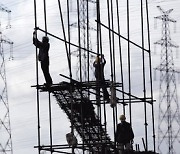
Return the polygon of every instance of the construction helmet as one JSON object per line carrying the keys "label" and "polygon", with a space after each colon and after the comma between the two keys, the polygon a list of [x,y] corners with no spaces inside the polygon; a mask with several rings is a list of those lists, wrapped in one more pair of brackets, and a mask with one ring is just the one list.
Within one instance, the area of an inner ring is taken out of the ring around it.
{"label": "construction helmet", "polygon": [[100,61],[101,58],[98,56],[97,56],[95,61],[97,62],[101,62]]}
{"label": "construction helmet", "polygon": [[125,115],[120,115],[119,119],[122,121],[125,121],[126,119]]}

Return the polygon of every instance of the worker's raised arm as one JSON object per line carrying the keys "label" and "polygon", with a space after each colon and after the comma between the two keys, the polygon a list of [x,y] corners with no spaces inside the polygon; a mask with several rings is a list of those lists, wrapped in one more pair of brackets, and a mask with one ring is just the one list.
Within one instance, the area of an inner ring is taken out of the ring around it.
{"label": "worker's raised arm", "polygon": [[36,31],[34,31],[33,34],[33,44],[38,48],[39,48],[43,45],[42,42],[39,41],[36,37]]}

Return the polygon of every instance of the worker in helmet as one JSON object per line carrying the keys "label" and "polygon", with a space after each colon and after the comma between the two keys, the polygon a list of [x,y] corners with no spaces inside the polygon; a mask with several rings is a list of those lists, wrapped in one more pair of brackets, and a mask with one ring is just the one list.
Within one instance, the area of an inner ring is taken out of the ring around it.
{"label": "worker in helmet", "polygon": [[126,151],[127,154],[128,151],[132,151],[132,145],[134,137],[134,134],[131,126],[130,123],[126,122],[126,118],[125,115],[120,115],[120,118],[119,118],[121,122],[121,124],[120,122],[117,126],[116,134],[115,135],[115,139],[117,143],[117,147],[119,151],[119,154],[123,154],[123,151]]}
{"label": "worker in helmet", "polygon": [[44,75],[45,81],[46,81],[45,85],[48,86],[52,85],[52,79],[49,72],[49,47],[50,49],[49,38],[46,36],[42,37],[42,42],[37,39],[36,36],[36,31],[34,31],[33,34],[33,43],[38,49],[39,47],[39,51],[38,60],[39,60],[41,64],[41,68]]}
{"label": "worker in helmet", "polygon": [[106,63],[106,61],[103,54],[100,58],[99,54],[96,58],[96,59],[93,64],[93,65],[95,68],[95,76],[97,84],[97,86],[101,86],[103,91],[104,100],[108,101],[109,103],[109,93],[108,93],[106,84],[104,74],[104,67]]}

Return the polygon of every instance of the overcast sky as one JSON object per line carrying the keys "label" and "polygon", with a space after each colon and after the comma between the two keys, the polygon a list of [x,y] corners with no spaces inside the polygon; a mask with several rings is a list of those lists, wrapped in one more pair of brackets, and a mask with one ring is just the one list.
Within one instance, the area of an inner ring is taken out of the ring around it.
{"label": "overcast sky", "polygon": [[[11,16],[11,29],[4,29],[8,22],[7,19],[8,17],[6,13],[0,12],[0,19],[3,37],[5,36],[14,42],[13,55],[15,60],[8,61],[8,56],[9,46],[5,45],[6,69],[10,115],[12,133],[13,149],[13,154],[28,154],[37,153],[37,149],[33,149],[36,144],[37,146],[37,124],[36,101],[36,90],[30,86],[36,84],[35,65],[35,48],[32,43],[32,34],[34,26],[34,19],[33,0],[29,1],[25,0],[2,0],[0,4],[2,4],[12,11]],[[153,68],[157,67],[160,62],[160,48],[157,49],[155,54],[153,43],[161,39],[161,21],[157,21],[157,29],[154,29],[154,17],[161,15],[160,11],[155,6],[160,5],[165,10],[174,9],[170,16],[177,21],[176,26],[176,33],[174,33],[174,25],[171,23],[171,39],[179,46],[180,30],[180,13],[179,8],[180,4],[180,0],[149,0],[149,8],[150,26],[151,38],[152,60]],[[51,49],[50,50],[50,70],[54,83],[59,83],[64,79],[57,74],[61,73],[69,76],[68,68],[64,46],[64,43],[56,40],[50,36]],[[65,134],[70,132],[70,123],[66,116],[58,106],[54,98],[52,96],[53,124],[54,134],[56,134],[53,139],[54,143],[64,144],[65,140]],[[55,34],[62,36],[62,30],[59,15],[57,2],[49,1],[51,2],[47,2],[48,24],[48,30]],[[48,94],[42,93],[40,97],[41,101],[41,122],[42,138],[43,144],[49,144],[48,125]],[[132,0],[131,12],[132,16],[132,25],[138,19],[139,13],[140,0],[134,4]],[[38,26],[43,28],[43,9],[40,1],[37,8],[38,20]],[[136,41],[136,37],[140,35],[140,27],[136,26],[131,26],[131,34],[133,41]],[[157,81],[153,81],[154,99],[158,100],[159,79],[157,77]],[[138,134],[136,141],[139,143],[141,139],[141,131],[136,129],[134,134]],[[158,105],[155,104],[156,127],[157,127],[158,111]],[[44,83],[44,78],[40,69],[39,74],[39,79],[40,83]],[[92,19],[91,24],[96,26],[93,16],[93,7],[95,10],[95,6],[91,5],[92,13]],[[96,39],[92,33],[92,46],[96,46]],[[177,69],[180,64],[179,59],[175,58],[175,66]],[[120,8],[122,12],[127,8],[125,8],[126,4],[122,4]],[[109,71],[105,70],[106,77],[110,79]],[[143,126],[141,119],[137,119],[136,124],[140,123]],[[40,38],[44,35],[40,32],[38,32],[38,37]],[[76,69],[76,64],[74,61],[73,66],[74,72]],[[138,70],[137,65],[134,65],[134,71]],[[62,0],[62,7],[65,8],[64,0]],[[63,9],[63,16],[68,13]],[[72,39],[77,39],[74,35]],[[179,89],[179,84],[177,83],[178,91]],[[106,41],[104,40],[103,44],[105,45]],[[137,117],[142,116],[139,113]],[[152,147],[152,143],[150,143],[150,147]],[[109,128],[110,132],[113,129]],[[112,123],[111,119],[109,122]],[[73,18],[72,20],[77,20]],[[65,23],[67,23],[65,18]],[[140,143],[141,147],[142,143]]]}

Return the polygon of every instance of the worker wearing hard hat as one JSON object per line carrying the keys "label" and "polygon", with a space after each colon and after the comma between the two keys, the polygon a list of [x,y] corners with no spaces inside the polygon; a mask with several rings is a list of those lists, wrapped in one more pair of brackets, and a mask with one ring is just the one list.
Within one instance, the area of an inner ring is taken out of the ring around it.
{"label": "worker wearing hard hat", "polygon": [[[108,102],[110,101],[109,96],[109,94],[107,90],[107,86],[105,81],[104,72],[104,67],[106,63],[106,61],[103,54],[100,58],[99,54],[96,58],[96,59],[93,64],[93,65],[95,68],[95,76],[97,84],[98,84],[102,87],[104,99],[105,100]],[[98,88],[98,85],[97,86]]]}
{"label": "worker wearing hard hat", "polygon": [[119,120],[120,118],[121,124],[120,122],[117,126],[116,134],[115,135],[115,139],[117,143],[117,147],[119,151],[119,154],[123,154],[123,151],[131,151],[132,149],[132,143],[134,138],[134,134],[131,126],[130,123],[126,122],[126,118],[125,115],[120,115]]}
{"label": "worker wearing hard hat", "polygon": [[49,72],[49,47],[50,49],[49,38],[46,36],[42,37],[42,42],[38,40],[36,36],[37,36],[36,31],[34,31],[33,34],[33,44],[38,48],[39,48],[38,60],[39,60],[41,64],[41,68],[44,75],[45,81],[46,81],[45,85],[50,86],[52,83],[52,79]]}

